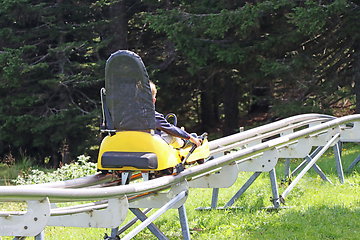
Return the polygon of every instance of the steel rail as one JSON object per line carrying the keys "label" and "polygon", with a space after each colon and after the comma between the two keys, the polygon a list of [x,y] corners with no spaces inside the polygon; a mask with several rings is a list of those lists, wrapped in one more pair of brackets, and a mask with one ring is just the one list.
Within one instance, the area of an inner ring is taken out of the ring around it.
{"label": "steel rail", "polygon": [[[51,216],[60,216],[65,215],[74,214],[91,211],[104,209],[108,207],[108,200],[100,200],[102,201],[86,203],[72,206],[51,208],[51,213],[50,211]],[[0,217],[7,217],[17,215],[23,215],[27,212],[25,211],[0,211]],[[144,194],[129,198],[128,199],[129,203],[146,197],[153,196],[157,193],[155,192],[149,192]],[[159,191],[163,190],[165,189],[161,189]]]}
{"label": "steel rail", "polygon": [[65,215],[74,214],[91,211],[104,209],[108,207],[108,202],[106,201],[102,201],[94,203],[80,205],[76,206],[65,207],[61,208],[52,208],[50,213],[52,217],[53,216],[60,216]]}
{"label": "steel rail", "polygon": [[[247,131],[240,134],[235,134],[231,136],[232,141],[235,141],[235,143],[215,149],[209,153],[214,154],[218,152],[227,150],[254,141],[258,139],[262,139],[277,133],[284,131],[288,129],[294,129],[310,123],[314,121],[319,121],[333,119],[334,117],[326,115],[318,114],[303,114],[282,120],[263,126],[258,127]],[[114,175],[108,174],[98,174],[94,175],[76,179],[61,181],[57,182],[37,184],[26,185],[30,187],[45,188],[73,188],[96,187],[104,187],[111,186],[112,182],[119,180],[119,178],[115,178]],[[269,125],[273,125],[276,129],[269,133]],[[244,142],[239,142],[239,141],[250,137],[254,137],[251,139],[249,139]],[[216,140],[209,142],[210,147],[215,142],[219,140]],[[258,135],[264,132],[267,134],[262,135]]]}
{"label": "steel rail", "polygon": [[0,186],[0,201],[8,201],[41,200],[47,197],[53,202],[60,201],[92,201],[118,197],[123,195],[130,196],[136,195],[168,187],[174,184],[182,182],[196,176],[213,170],[236,161],[248,161],[242,159],[278,146],[321,132],[328,129],[334,129],[343,124],[360,121],[360,114],[335,119],[292,133],[251,147],[234,152],[207,162],[203,164],[191,167],[176,175],[166,176],[148,181],[136,183],[120,186],[116,186],[104,188],[82,188],[78,189],[54,188],[36,188],[25,186]]}
{"label": "steel rail", "polygon": [[[223,151],[254,141],[258,139],[262,139],[281,132],[290,129],[294,129],[306,125],[315,121],[323,121],[327,120],[334,119],[334,117],[326,115],[318,114],[304,114],[285,119],[249,130],[240,134],[235,134],[224,139],[232,139],[231,141],[236,143],[233,145],[228,145],[211,151],[211,154],[215,154],[219,151]],[[76,188],[91,187],[95,186],[100,187],[104,187],[99,185],[106,185],[118,180],[120,180],[113,175],[109,174],[98,174],[81,178],[56,182],[38,184],[26,185],[30,187],[51,188]],[[214,140],[209,142],[210,147],[215,145],[218,147],[219,140]],[[269,133],[269,125],[273,125],[276,129]],[[238,142],[247,138],[252,137],[252,139],[244,142]],[[267,133],[263,135],[258,135],[263,133]]]}
{"label": "steel rail", "polygon": [[303,115],[299,115],[291,117],[261,126],[228,136],[217,139],[210,142],[209,143],[210,150],[211,150],[220,146],[226,145],[235,142],[248,138],[255,136],[258,134],[267,133],[265,132],[273,131],[276,129],[296,123],[308,120],[310,120],[322,118],[332,120],[336,118],[336,117],[331,116],[322,114],[301,114]]}
{"label": "steel rail", "polygon": [[267,131],[266,133],[262,134],[258,133],[254,133],[254,135],[250,137],[240,137],[241,134],[239,134],[239,137],[236,142],[223,146],[219,146],[215,148],[210,151],[210,155],[216,154],[217,153],[222,152],[242,146],[253,142],[259,140],[261,140],[272,137],[283,132],[287,130],[292,130],[308,125],[312,123],[324,121],[328,121],[331,119],[325,118],[317,118],[315,119],[308,120],[298,123],[296,123],[292,125],[287,125],[282,128],[278,128],[271,132]]}

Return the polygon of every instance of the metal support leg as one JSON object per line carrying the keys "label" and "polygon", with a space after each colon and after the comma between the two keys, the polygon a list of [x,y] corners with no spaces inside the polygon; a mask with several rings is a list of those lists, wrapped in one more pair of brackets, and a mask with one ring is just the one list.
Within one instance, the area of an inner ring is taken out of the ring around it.
{"label": "metal support leg", "polygon": [[290,158],[285,158],[285,178],[290,177]]}
{"label": "metal support leg", "polygon": [[[173,206],[187,195],[186,191],[183,191],[180,193],[157,211],[149,217],[147,219],[145,215],[140,216],[142,215],[140,214],[139,217],[136,213],[136,215],[140,220],[144,220],[141,218],[145,218],[146,220],[144,221],[129,233],[124,237],[121,239],[126,240],[127,240],[132,238],[147,226],[149,229],[157,238],[162,239],[167,239],[165,235],[157,228],[155,228],[159,231],[155,231],[153,232],[151,228],[150,230],[150,225],[154,224],[152,222],[154,221]],[[139,212],[142,213],[141,211],[137,209]],[[132,211],[135,210],[133,207]]]}
{"label": "metal support leg", "polygon": [[116,228],[112,228],[111,231],[111,237],[110,235],[111,238],[109,239],[115,239],[118,234],[118,227]]}
{"label": "metal support leg", "polygon": [[360,156],[359,154],[356,158],[351,164],[348,168],[347,171],[351,171],[360,160]]}
{"label": "metal support leg", "polygon": [[[291,174],[292,175],[294,176],[295,175],[309,162],[305,159]],[[322,148],[323,148],[322,146],[318,146],[310,155],[310,158],[312,158],[317,155]]]}
{"label": "metal support leg", "polygon": [[311,159],[312,158],[316,155],[322,150],[323,146],[318,146],[310,155]]}
{"label": "metal support leg", "polygon": [[42,232],[35,236],[34,239],[35,240],[45,240],[45,235],[43,230]]}
{"label": "metal support leg", "polygon": [[340,156],[342,155],[342,145],[343,145],[341,141],[339,141],[338,144],[339,144],[339,148]]}
{"label": "metal support leg", "polygon": [[294,176],[295,175],[306,165],[307,161],[305,160],[299,164],[294,170],[293,172],[292,170],[291,176]]}
{"label": "metal support leg", "polygon": [[179,213],[180,220],[182,231],[182,235],[184,240],[190,240],[190,234],[188,222],[185,206],[185,204],[184,204],[178,209]]}
{"label": "metal support leg", "polygon": [[[215,209],[217,208],[218,200],[219,188],[215,188],[213,189],[212,200],[211,205],[211,209]],[[217,174],[219,174],[219,172],[214,173]]]}
{"label": "metal support leg", "polygon": [[127,171],[129,172],[123,172],[121,173],[122,185],[125,185],[129,183],[131,179],[132,173],[132,171]]}
{"label": "metal support leg", "polygon": [[[119,235],[126,231],[128,229],[136,223],[139,219],[139,218],[135,216],[135,217],[123,226],[118,230],[117,235]],[[152,210],[152,208],[148,208],[141,212],[145,215]]]}
{"label": "metal support leg", "polygon": [[211,205],[211,209],[216,209],[217,207],[218,200],[219,188],[215,188],[213,189],[212,200]]}
{"label": "metal support leg", "polygon": [[341,143],[339,142],[335,144],[333,148],[334,152],[336,167],[338,177],[341,184],[343,184],[345,182],[344,177],[342,165],[341,158]]}
{"label": "metal support leg", "polygon": [[[159,239],[168,239],[160,230],[155,224],[151,223],[147,225],[147,228]],[[130,208],[134,215],[144,223],[148,218],[147,217],[140,209],[136,208]],[[132,235],[134,236],[143,229],[143,228]],[[129,234],[132,233],[131,231]],[[132,237],[128,238],[131,239],[131,238]]]}
{"label": "metal support leg", "polygon": [[[312,167],[323,180],[328,182],[332,184],[332,183],[322,171],[319,166],[315,163]],[[310,163],[312,159],[309,155],[305,157],[306,161],[309,163]]]}
{"label": "metal support leg", "polygon": [[269,173],[271,184],[273,196],[273,200],[272,201],[275,208],[278,208],[280,206],[280,202],[279,197],[277,183],[275,169],[272,169]]}
{"label": "metal support leg", "polygon": [[225,208],[227,208],[233,205],[236,200],[245,192],[248,188],[258,177],[261,173],[262,172],[255,172],[247,181],[239,190],[231,199],[224,207]]}
{"label": "metal support leg", "polygon": [[282,198],[285,198],[287,195],[294,187],[298,182],[312,166],[320,157],[329,147],[337,141],[339,141],[340,135],[340,133],[337,133],[332,139],[328,141],[326,145],[322,148],[321,149],[317,155],[310,161],[300,173],[291,183],[285,190],[282,195]]}

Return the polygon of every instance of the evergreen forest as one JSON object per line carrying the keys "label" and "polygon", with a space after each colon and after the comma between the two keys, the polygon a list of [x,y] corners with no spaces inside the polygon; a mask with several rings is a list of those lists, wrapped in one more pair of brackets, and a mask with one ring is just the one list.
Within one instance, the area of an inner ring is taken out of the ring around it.
{"label": "evergreen forest", "polygon": [[5,163],[22,156],[27,156],[35,164],[47,167],[57,167],[74,159],[81,154],[87,154],[96,160],[99,143],[103,137],[99,130],[102,119],[100,90],[104,85],[106,60],[114,51],[127,49],[136,53],[143,59],[150,78],[158,87],[156,110],[164,114],[174,112],[178,117],[178,123],[187,130],[199,133],[206,131],[214,138],[238,132],[241,126],[249,127],[304,113],[319,113],[341,116],[360,112],[360,0],[168,0],[50,0],[46,1],[30,0],[0,0],[0,161]]}

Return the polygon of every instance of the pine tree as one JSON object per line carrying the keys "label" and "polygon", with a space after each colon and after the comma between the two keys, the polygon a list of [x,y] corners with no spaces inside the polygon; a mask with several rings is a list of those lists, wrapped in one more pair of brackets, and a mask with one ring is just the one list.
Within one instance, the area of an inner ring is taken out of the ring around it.
{"label": "pine tree", "polygon": [[0,97],[0,120],[1,124],[0,137],[3,146],[2,155],[11,152],[16,156],[21,152],[32,157],[36,157],[38,164],[42,164],[45,157],[49,156],[51,166],[58,166],[60,160],[67,161],[70,152],[72,157],[84,153],[94,144],[98,143],[97,136],[94,132],[94,126],[98,125],[99,109],[98,93],[104,77],[104,60],[100,58],[102,49],[105,45],[100,39],[102,14],[104,6],[95,5],[90,1],[67,1],[61,0],[44,2],[20,0],[18,1],[1,1],[0,23],[1,45],[0,64],[1,68]]}

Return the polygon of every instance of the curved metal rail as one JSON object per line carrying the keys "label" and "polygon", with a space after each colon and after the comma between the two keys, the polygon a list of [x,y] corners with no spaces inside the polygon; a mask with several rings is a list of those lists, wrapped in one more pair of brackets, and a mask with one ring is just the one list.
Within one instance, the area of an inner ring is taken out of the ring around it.
{"label": "curved metal rail", "polygon": [[[186,200],[188,188],[223,188],[230,187],[235,181],[239,171],[254,171],[257,176],[261,172],[267,172],[274,173],[274,168],[279,157],[291,158],[298,155],[304,158],[309,156],[312,146],[322,146],[320,153],[340,142],[360,142],[360,115],[353,115],[340,118],[319,114],[304,114],[282,120],[209,142],[211,157],[203,164],[189,167],[176,175],[167,176],[147,181],[114,186],[110,183],[120,180],[112,175],[97,175],[61,182],[24,186],[0,186],[0,201],[28,202],[28,211],[23,213],[5,212],[0,212],[0,235],[23,236],[34,236],[47,225],[56,226],[105,227],[113,228],[120,225],[124,220],[129,209],[134,209],[142,207],[159,208],[166,211],[162,206],[172,205],[168,208],[178,208],[184,214],[183,204]],[[311,159],[306,167],[290,188],[286,189],[283,195],[277,196],[277,188],[273,193],[278,202],[275,206],[287,196],[292,188],[306,172],[310,168],[314,165],[319,155]],[[67,208],[52,208],[50,203],[65,202],[79,202],[82,201],[101,201],[97,203],[93,203]],[[94,217],[84,220],[84,225],[70,219],[83,219],[88,212],[96,213]],[[110,220],[102,224],[95,219],[112,213],[115,217],[106,217]],[[38,211],[47,217],[40,220],[36,217],[27,215]],[[26,225],[18,219],[25,219],[26,216],[27,221],[37,218]],[[154,226],[151,231],[155,234],[160,234]],[[227,175],[226,180],[222,181],[222,174]],[[148,224],[141,224],[148,226],[152,220],[144,220]],[[176,203],[166,204],[174,199]],[[182,222],[182,227],[187,225]],[[32,225],[38,227],[28,227]],[[186,236],[186,231],[182,233]]]}

